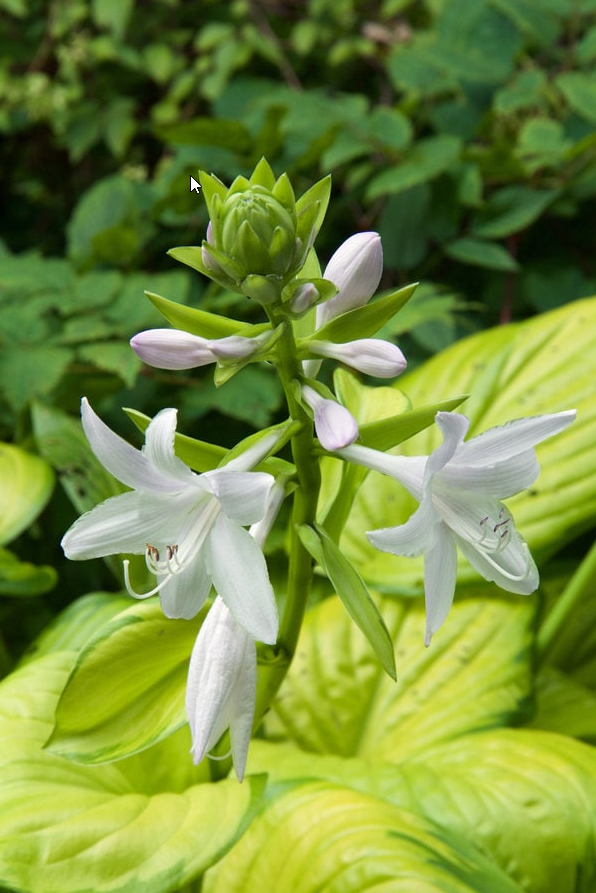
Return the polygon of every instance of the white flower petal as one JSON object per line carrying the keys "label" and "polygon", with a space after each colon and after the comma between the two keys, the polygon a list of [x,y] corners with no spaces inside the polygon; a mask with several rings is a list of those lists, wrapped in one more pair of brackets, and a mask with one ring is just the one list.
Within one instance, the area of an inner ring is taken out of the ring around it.
{"label": "white flower petal", "polygon": [[81,403],[82,423],[86,436],[95,455],[106,469],[121,482],[134,489],[166,493],[172,492],[168,481],[161,480],[152,467],[148,457],[133,447],[111,430],[93,411],[85,397]]}
{"label": "white flower petal", "polygon": [[355,463],[392,477],[398,481],[418,500],[422,499],[423,489],[423,484],[426,466],[428,461],[427,457],[412,457],[396,456],[369,448],[359,444],[353,444],[338,451],[341,456]]}
{"label": "white flower petal", "polygon": [[169,487],[171,491],[182,490],[191,486],[199,479],[174,453],[174,441],[177,419],[177,409],[168,408],[161,411],[153,418],[145,432],[146,442],[142,453],[148,458],[160,479],[170,482]]}
{"label": "white flower petal", "polygon": [[209,595],[211,588],[211,579],[206,569],[204,560],[201,556],[197,556],[188,567],[176,573],[163,587],[160,592],[160,603],[165,616],[172,619],[191,619],[200,611]]}
{"label": "white flower petal", "polygon": [[463,439],[469,428],[470,420],[462,414],[449,412],[437,412],[435,420],[443,435],[443,442],[428,458],[426,469],[426,476],[427,480],[440,471],[452,458],[457,449],[461,446]]}
{"label": "white flower petal", "polygon": [[494,582],[504,590],[520,594],[529,594],[537,589],[539,582],[539,574],[528,547],[514,527],[512,526],[507,543],[500,551],[487,551],[480,549],[467,541],[457,537],[458,546],[464,555],[477,572],[487,580]]}
{"label": "white flower petal", "polygon": [[540,469],[534,450],[529,449],[524,451],[501,462],[483,465],[467,465],[454,460],[445,467],[438,473],[437,478],[451,487],[488,493],[503,498],[511,496],[530,486],[538,476]]}
{"label": "white flower petal", "polygon": [[436,527],[436,536],[434,544],[425,554],[424,566],[426,619],[425,646],[429,645],[433,634],[440,628],[447,616],[451,607],[455,591],[457,564],[457,554],[454,539],[445,524],[441,524]]}
{"label": "white flower petal", "polygon": [[430,498],[423,500],[418,508],[404,524],[393,527],[379,529],[365,533],[369,541],[377,549],[397,555],[410,556],[419,556],[423,551],[433,549],[437,533],[436,529],[440,523],[440,518],[434,509]]}
{"label": "white flower petal", "polygon": [[251,338],[233,335],[207,342],[215,358],[227,360],[243,359],[249,357],[257,351],[270,336],[270,332],[265,332],[262,336]]}
{"label": "white flower petal", "polygon": [[159,328],[140,332],[129,341],[132,348],[142,361],[149,365],[160,369],[175,370],[184,370],[202,366],[216,362],[217,358],[210,348],[208,340],[180,330]]}
{"label": "white flower petal", "polygon": [[457,462],[480,466],[508,459],[530,448],[565,429],[573,422],[577,414],[575,409],[563,412],[509,421],[506,425],[494,427],[476,436],[462,446],[461,453],[457,455]]}
{"label": "white flower petal", "polygon": [[206,564],[216,590],[236,619],[254,639],[270,644],[275,644],[278,630],[278,613],[274,595],[263,554],[249,533],[224,515],[220,513],[206,544]]}
{"label": "white flower petal", "polygon": [[179,513],[176,505],[166,506],[163,499],[152,495],[135,491],[111,498],[81,516],[71,527],[64,536],[61,544],[66,556],[71,559],[82,560],[122,553],[141,554],[145,552],[147,542],[159,546],[176,542],[176,532],[179,527]]}
{"label": "white flower petal", "polygon": [[251,524],[261,520],[265,513],[270,492],[274,482],[273,476],[267,473],[253,472],[227,471],[227,465],[222,468],[201,475],[202,482],[207,484],[220,503],[223,511],[229,517],[241,525]]}

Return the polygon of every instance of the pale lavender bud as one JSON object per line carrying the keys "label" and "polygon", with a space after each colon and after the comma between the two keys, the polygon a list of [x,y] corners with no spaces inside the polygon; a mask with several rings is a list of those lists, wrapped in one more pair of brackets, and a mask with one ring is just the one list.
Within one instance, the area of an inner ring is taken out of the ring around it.
{"label": "pale lavender bud", "polygon": [[316,434],[321,444],[326,450],[333,451],[338,450],[351,444],[358,438],[359,434],[357,422],[347,408],[330,399],[324,398],[306,384],[302,389],[302,397],[314,413],[314,421]]}
{"label": "pale lavender bud", "polygon": [[239,336],[228,336],[222,339],[212,340],[208,342],[210,349],[217,359],[233,361],[249,357],[257,351],[270,337],[271,332],[267,331],[254,338],[250,338]]}
{"label": "pale lavender bud", "polygon": [[308,350],[316,355],[334,359],[363,373],[381,378],[391,378],[397,376],[406,368],[407,362],[401,350],[393,343],[380,339],[361,339],[350,342],[337,344],[329,341],[320,341],[314,340],[308,343]]}
{"label": "pale lavender bud", "polygon": [[211,342],[204,338],[182,331],[174,329],[153,329],[138,333],[130,341],[131,347],[144,363],[158,368],[172,370],[183,370],[210,364],[216,362],[217,358],[209,346]]}
{"label": "pale lavender bud", "polygon": [[303,313],[316,303],[320,296],[318,289],[311,283],[305,283],[298,287],[291,298],[290,305],[290,309],[294,314],[299,315]]}
{"label": "pale lavender bud", "polygon": [[246,338],[239,336],[230,336],[220,339],[209,340],[177,329],[154,329],[139,333],[130,340],[131,347],[144,362],[157,368],[176,370],[188,369],[206,365],[222,360],[233,361],[247,358],[256,352],[270,335],[269,331],[255,338]]}
{"label": "pale lavender bud", "polygon": [[331,281],[338,289],[337,295],[317,307],[317,329],[331,319],[348,311],[364,305],[374,293],[378,286],[381,277],[383,265],[383,256],[380,236],[375,232],[356,233],[343,242],[331,258],[324,272],[324,278]]}

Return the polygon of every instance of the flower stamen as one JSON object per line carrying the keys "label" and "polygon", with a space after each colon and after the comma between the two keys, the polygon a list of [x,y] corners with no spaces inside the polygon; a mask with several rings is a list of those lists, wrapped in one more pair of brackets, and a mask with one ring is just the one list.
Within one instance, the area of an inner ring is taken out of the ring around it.
{"label": "flower stamen", "polygon": [[124,559],[123,565],[125,586],[128,593],[138,599],[144,599],[156,594],[169,582],[176,573],[183,569],[185,565],[178,559],[178,544],[166,545],[166,558],[161,560],[159,550],[153,545],[146,543],[145,560],[148,570],[156,576],[165,577],[152,589],[146,593],[139,593],[134,590],[130,582],[129,561]]}

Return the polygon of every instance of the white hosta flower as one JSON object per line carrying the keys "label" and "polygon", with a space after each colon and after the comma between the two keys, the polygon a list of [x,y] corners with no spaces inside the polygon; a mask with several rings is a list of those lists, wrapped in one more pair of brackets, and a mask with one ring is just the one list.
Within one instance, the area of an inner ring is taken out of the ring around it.
{"label": "white hosta flower", "polygon": [[134,336],[130,342],[132,348],[142,361],[159,369],[178,370],[190,369],[214,363],[220,360],[231,362],[249,357],[256,353],[270,336],[271,332],[266,332],[259,336],[251,338],[234,335],[218,339],[208,339],[179,330],[158,328],[141,332]]}
{"label": "white hosta flower", "polygon": [[317,307],[316,328],[320,328],[332,318],[366,304],[377,288],[382,274],[383,264],[383,255],[380,236],[375,232],[362,232],[349,237],[335,252],[326,267],[323,276],[338,288],[338,293],[332,298]]}
{"label": "white hosta flower", "polygon": [[322,397],[311,386],[303,385],[302,390],[302,397],[314,413],[314,421],[316,434],[321,444],[326,450],[335,451],[352,444],[359,435],[357,422],[347,408],[333,400]]}
{"label": "white hosta flower", "polygon": [[338,343],[314,340],[308,343],[308,350],[312,353],[328,358],[335,359],[363,373],[381,378],[392,378],[397,376],[406,368],[407,362],[401,350],[392,343],[381,339],[367,338],[344,343]]}
{"label": "white hosta flower", "polygon": [[500,500],[514,495],[532,484],[540,471],[533,446],[566,428],[574,419],[576,414],[574,410],[518,420],[489,430],[467,442],[463,440],[470,423],[468,418],[456,413],[438,412],[436,419],[445,440],[429,457],[409,457],[388,455],[355,444],[341,451],[346,458],[395,478],[420,502],[420,506],[404,525],[367,532],[367,537],[375,548],[398,555],[413,556],[424,554],[424,575],[426,610],[426,644],[443,623],[452,604],[456,581],[456,546],[460,549],[473,567],[486,579],[511,592],[529,594],[537,588],[539,580],[538,572],[527,545],[516,530],[510,514]]}
{"label": "white hosta flower", "polygon": [[157,577],[156,587],[143,595],[134,592],[129,582],[126,561],[125,574],[128,591],[137,598],[144,598],[159,592],[164,614],[174,618],[191,618],[199,611],[208,596],[212,584],[236,619],[254,638],[267,643],[275,643],[278,625],[277,609],[263,554],[244,526],[258,522],[265,514],[274,478],[270,475],[245,470],[261,459],[247,452],[224,467],[198,475],[191,471],[174,453],[176,409],[163,409],[148,425],[144,449],[137,450],[109,429],[82,399],[82,418],[84,430],[95,455],[106,469],[133,491],[109,499],[78,519],[64,536],[62,546],[67,558],[86,559],[121,553],[144,554],[149,568]]}
{"label": "white hosta flower", "polygon": [[195,763],[199,763],[215,745],[225,730],[229,728],[234,768],[239,781],[243,780],[254,715],[257,677],[255,640],[234,618],[219,596],[210,609],[200,630],[191,656],[186,693],[186,706],[192,737],[192,752]]}

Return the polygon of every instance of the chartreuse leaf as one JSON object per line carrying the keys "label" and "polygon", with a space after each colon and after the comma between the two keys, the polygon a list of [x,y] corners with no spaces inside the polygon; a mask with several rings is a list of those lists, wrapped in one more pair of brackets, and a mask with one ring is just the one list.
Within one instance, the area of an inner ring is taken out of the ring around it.
{"label": "chartreuse leaf", "polygon": [[404,287],[383,298],[368,303],[345,313],[333,319],[318,330],[315,336],[317,340],[328,340],[333,342],[340,343],[360,338],[366,338],[373,335],[407,303],[417,287],[417,282]]}
{"label": "chartreuse leaf", "polygon": [[26,562],[22,562],[10,551],[0,548],[0,595],[19,596],[33,596],[45,593],[55,586],[57,579],[57,572],[50,566],[39,566]]}
{"label": "chartreuse leaf", "polygon": [[[592,525],[596,509],[596,466],[594,462],[594,443],[596,439],[596,298],[578,301],[519,324],[487,330],[460,341],[400,379],[399,386],[415,407],[449,398],[455,394],[470,393],[464,412],[471,420],[469,437],[512,419],[577,408],[578,419],[562,433],[537,446],[537,454],[542,473],[529,490],[507,501],[519,530],[538,559],[552,553],[578,533]],[[343,550],[367,582],[388,591],[399,591],[422,585],[422,559],[402,558],[380,552],[368,544],[364,531],[403,524],[418,505],[397,482],[386,476],[370,472],[356,498],[342,538]],[[400,445],[400,452],[407,456],[427,455],[442,442],[439,430],[434,424]],[[474,573],[461,558],[458,576],[470,579]]]}
{"label": "chartreuse leaf", "polygon": [[396,678],[394,653],[391,638],[383,620],[362,579],[342,554],[337,546],[323,530],[302,525],[297,531],[305,547],[322,568],[338,594],[344,606],[373,649],[383,668],[392,679]]}
{"label": "chartreuse leaf", "polygon": [[202,893],[272,893],[336,891],[344,893],[434,893],[521,893],[521,889],[461,835],[453,835],[416,814],[362,793],[325,782],[313,782],[290,788],[271,802],[232,851],[207,874]]}
{"label": "chartreuse leaf", "polygon": [[14,539],[27,528],[44,507],[49,499],[53,488],[54,478],[51,468],[44,459],[29,453],[15,445],[0,444],[0,546]]}
{"label": "chartreuse leaf", "polygon": [[[429,750],[423,746],[398,765],[376,759],[342,758],[309,753],[292,746],[253,741],[249,755],[249,772],[268,771],[273,782],[318,778],[369,794],[426,817],[464,839],[490,857],[524,890],[536,893],[591,893],[596,882],[596,749],[567,736],[545,732],[511,729],[495,729],[451,740]],[[452,703],[452,710],[463,709],[463,699]],[[427,889],[417,885],[406,889]],[[485,893],[482,883],[476,889]]]}
{"label": "chartreuse leaf", "polygon": [[189,659],[205,610],[193,621],[166,619],[156,600],[133,605],[100,627],[80,653],[62,693],[56,711],[55,727],[46,747],[54,753],[87,763],[98,763],[120,758],[144,749],[161,740],[185,723],[184,694]]}
{"label": "chartreuse leaf", "polygon": [[578,682],[556,667],[546,666],[539,671],[536,680],[536,711],[527,724],[530,728],[552,731],[596,742],[596,692]]}
{"label": "chartreuse leaf", "polygon": [[[196,878],[236,841],[253,815],[262,789],[262,778],[247,779],[240,786],[234,778],[209,785],[208,762],[195,768],[189,755],[190,737],[187,727],[144,753],[110,765],[90,766],[76,764],[41,749],[52,728],[54,708],[74,662],[75,652],[60,651],[32,661],[6,678],[0,686],[0,860],[0,886],[33,893],[173,893]],[[94,677],[85,696],[100,688],[106,701],[118,693],[100,677]]]}
{"label": "chartreuse leaf", "polygon": [[79,651],[101,626],[122,611],[131,606],[131,596],[111,593],[95,592],[77,599],[52,620],[27,650],[21,661],[21,665],[49,653],[64,650]]}
{"label": "chartreuse leaf", "polygon": [[397,683],[383,673],[373,650],[335,597],[325,600],[307,613],[295,659],[265,724],[266,736],[277,740],[288,739],[309,752],[363,757],[375,761],[399,761],[462,735],[511,721],[525,712],[530,691],[530,653],[535,602],[518,597],[486,599],[490,587],[486,584],[472,589],[473,596],[457,603],[429,649],[423,648],[424,610],[420,600],[381,599],[378,607],[394,643],[397,668]]}
{"label": "chartreuse leaf", "polygon": [[[227,453],[226,449],[215,444],[197,440],[177,432],[174,438],[174,450],[176,455],[191,468],[199,472],[210,471],[218,466]],[[150,417],[132,408],[123,409],[140,431],[144,432],[151,421]]]}

